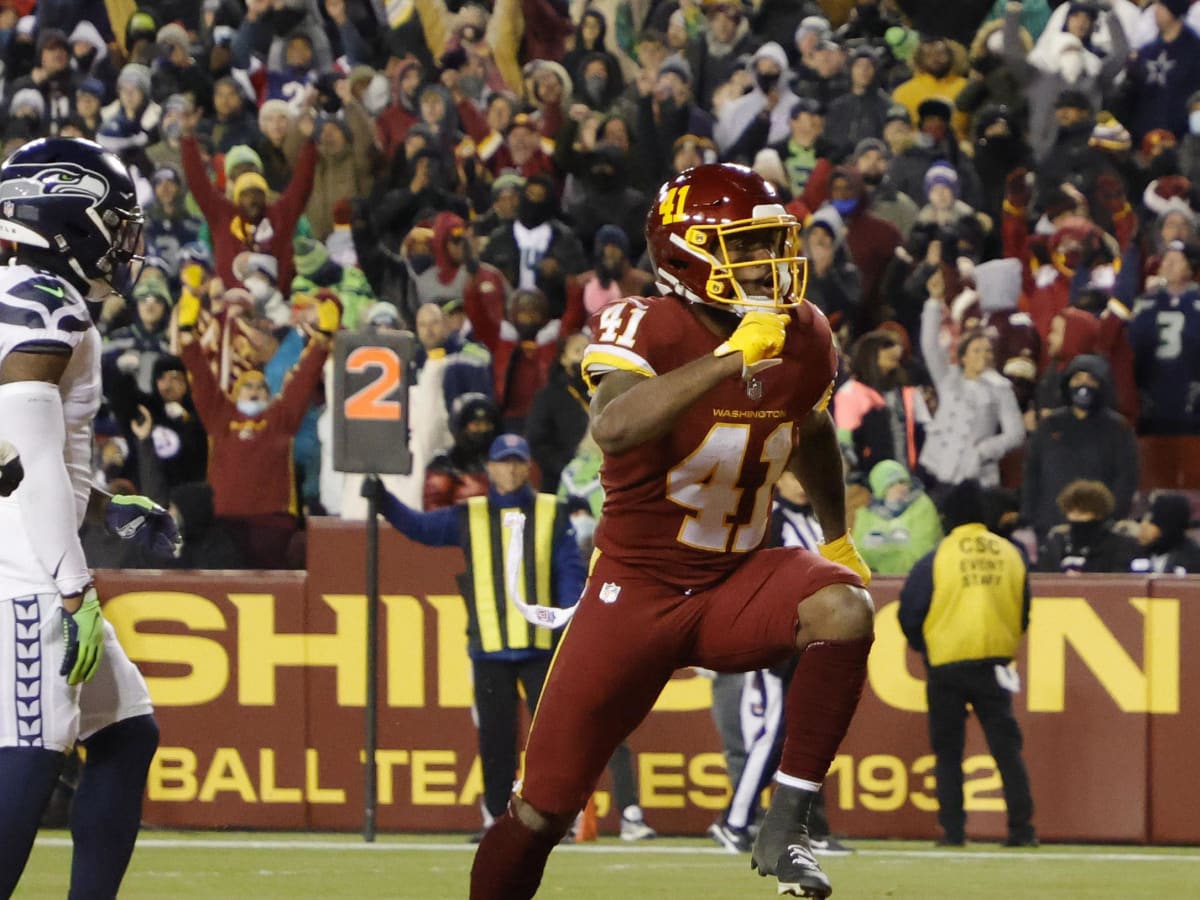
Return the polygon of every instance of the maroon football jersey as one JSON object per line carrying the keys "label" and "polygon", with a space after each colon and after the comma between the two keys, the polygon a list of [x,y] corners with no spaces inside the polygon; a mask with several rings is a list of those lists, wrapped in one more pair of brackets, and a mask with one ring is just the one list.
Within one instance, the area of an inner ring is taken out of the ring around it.
{"label": "maroon football jersey", "polygon": [[[622,454],[605,456],[601,477],[606,496],[595,544],[604,553],[657,574],[664,581],[689,589],[710,586],[739,565],[766,537],[774,485],[782,473],[795,443],[796,427],[813,408],[827,404],[838,364],[826,318],[815,306],[807,302],[792,311],[781,364],[765,370],[748,382],[733,376],[715,387],[680,416],[670,434]],[[691,311],[687,302],[672,296],[629,299],[607,305],[591,318],[592,341],[582,365],[591,382],[615,368],[659,376],[714,351],[721,342]]]}

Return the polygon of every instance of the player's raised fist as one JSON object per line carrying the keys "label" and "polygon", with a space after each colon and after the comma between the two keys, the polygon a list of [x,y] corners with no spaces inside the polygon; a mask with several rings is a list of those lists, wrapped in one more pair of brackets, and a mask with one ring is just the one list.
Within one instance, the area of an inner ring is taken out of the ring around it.
{"label": "player's raised fist", "polygon": [[790,318],[785,314],[752,311],[744,315],[738,327],[731,336],[713,352],[719,357],[741,352],[743,359],[743,376],[780,363],[779,355],[782,351],[786,337],[786,327]]}

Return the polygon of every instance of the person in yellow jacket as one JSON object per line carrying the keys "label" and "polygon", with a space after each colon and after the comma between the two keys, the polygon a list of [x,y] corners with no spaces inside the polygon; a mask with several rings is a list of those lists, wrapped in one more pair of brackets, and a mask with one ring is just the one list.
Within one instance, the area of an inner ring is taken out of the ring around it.
{"label": "person in yellow jacket", "polygon": [[948,533],[935,549],[916,563],[901,590],[899,619],[909,645],[921,654],[926,664],[930,740],[936,759],[938,818],[943,834],[938,844],[961,847],[966,841],[962,767],[967,703],[974,709],[1002,779],[1008,818],[1007,846],[1037,847],[1030,784],[1022,756],[1022,733],[1013,712],[1013,696],[1020,686],[1012,661],[1029,620],[1030,596],[1026,559],[1012,542],[986,529],[982,489],[976,481],[968,480],[957,484],[944,500],[942,514]]}

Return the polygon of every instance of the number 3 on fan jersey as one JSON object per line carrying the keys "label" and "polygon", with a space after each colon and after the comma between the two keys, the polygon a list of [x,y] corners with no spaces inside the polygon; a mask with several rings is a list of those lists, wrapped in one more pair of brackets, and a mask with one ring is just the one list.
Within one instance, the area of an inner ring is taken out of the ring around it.
{"label": "number 3 on fan jersey", "polygon": [[[793,422],[783,422],[764,441],[761,461],[767,465],[766,477],[756,493],[748,522],[729,522],[736,515],[744,490],[737,486],[741,477],[751,431],[750,426],[742,424],[714,424],[696,450],[667,473],[667,499],[694,511],[693,515],[686,516],[677,536],[679,542],[694,548],[717,552],[747,552],[757,547],[765,535],[770,510],[771,490],[783,471],[791,452]],[[733,525],[738,525],[730,547],[730,533]]]}

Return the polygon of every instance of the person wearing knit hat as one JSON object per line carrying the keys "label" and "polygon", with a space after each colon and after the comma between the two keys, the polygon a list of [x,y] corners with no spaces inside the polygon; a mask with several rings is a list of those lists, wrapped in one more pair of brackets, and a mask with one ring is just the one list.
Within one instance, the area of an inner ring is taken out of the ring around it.
{"label": "person wearing knit hat", "polygon": [[1128,152],[1132,146],[1132,139],[1127,129],[1108,112],[1103,112],[1098,116],[1088,142],[1089,146],[1115,153]]}
{"label": "person wearing knit hat", "polygon": [[666,74],[674,74],[687,85],[691,85],[693,80],[693,72],[691,66],[683,56],[677,55],[670,56],[660,65],[657,75],[660,77]]}
{"label": "person wearing knit hat", "polygon": [[[926,194],[931,203],[938,205],[934,197],[934,191],[939,186],[943,186],[949,190],[954,200],[959,197],[959,176],[954,167],[944,160],[939,160],[929,167],[925,175],[924,184]],[[950,201],[943,204],[948,206]]]}
{"label": "person wearing knit hat", "polygon": [[14,93],[9,104],[9,117],[25,117],[35,119],[40,124],[44,118],[45,112],[45,99],[40,91],[32,87],[20,89]]}
{"label": "person wearing knit hat", "polygon": [[149,98],[151,91],[152,74],[150,69],[146,66],[138,63],[129,63],[122,68],[117,79],[117,86],[119,95],[122,87],[130,87],[135,88],[141,92],[143,98]]}
{"label": "person wearing knit hat", "polygon": [[312,280],[328,260],[328,251],[324,244],[311,238],[303,237],[298,237],[293,240],[295,265],[297,276]]}
{"label": "person wearing knit hat", "polygon": [[891,151],[887,144],[879,138],[870,137],[860,140],[855,146],[851,157],[856,160],[870,152],[877,152],[882,155],[885,159],[890,159],[892,155]]}
{"label": "person wearing knit hat", "polygon": [[386,301],[379,301],[367,309],[362,321],[362,328],[370,330],[400,330],[402,326],[402,319],[398,309],[394,304]]}
{"label": "person wearing knit hat", "polygon": [[906,467],[896,460],[886,459],[877,463],[870,471],[869,482],[872,495],[872,502],[856,514],[852,534],[855,543],[873,572],[888,575],[907,575],[917,561],[934,548],[943,536],[938,510],[919,483],[915,482]]}
{"label": "person wearing knit hat", "polygon": [[[243,208],[248,214],[254,212],[261,212],[261,207],[265,206],[267,193],[269,188],[264,177],[256,171],[246,171],[237,177],[233,185],[233,202]],[[248,203],[254,209],[246,209]]]}
{"label": "person wearing knit hat", "polygon": [[224,159],[224,172],[227,184],[235,184],[240,177],[248,172],[263,174],[263,164],[260,155],[251,147],[245,144],[232,146],[226,153]]}
{"label": "person wearing knit hat", "polygon": [[1176,574],[1200,573],[1200,546],[1188,536],[1187,531],[1193,517],[1188,497],[1181,493],[1157,492],[1152,497],[1149,509],[1140,521],[1136,537],[1141,551],[1131,565],[1131,571],[1141,573]]}

